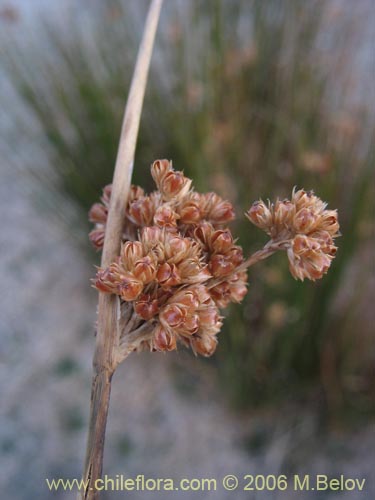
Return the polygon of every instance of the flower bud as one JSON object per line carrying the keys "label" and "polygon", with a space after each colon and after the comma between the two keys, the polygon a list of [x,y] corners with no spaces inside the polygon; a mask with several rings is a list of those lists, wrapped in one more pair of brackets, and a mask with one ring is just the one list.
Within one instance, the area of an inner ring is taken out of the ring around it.
{"label": "flower bud", "polygon": [[207,305],[211,304],[212,300],[208,290],[204,285],[201,284],[194,287],[193,290],[194,295],[198,301],[198,304],[203,305]]}
{"label": "flower bud", "polygon": [[138,280],[133,276],[129,272],[128,275],[123,277],[120,284],[118,288],[119,294],[124,301],[132,301],[138,298],[141,293],[143,289],[143,283]]}
{"label": "flower bud", "polygon": [[198,331],[200,325],[199,318],[198,314],[189,314],[186,319],[181,329],[181,334],[193,335],[194,334]]}
{"label": "flower bud", "polygon": [[131,270],[136,261],[143,257],[143,247],[141,243],[137,241],[133,242],[129,241],[122,245],[121,254],[121,259],[127,269]]}
{"label": "flower bud", "polygon": [[188,309],[197,309],[199,306],[200,302],[195,290],[193,291],[190,289],[182,289],[182,290],[178,292],[173,295],[173,302],[180,304],[180,305],[185,307]]}
{"label": "flower bud", "polygon": [[219,308],[226,308],[231,301],[230,284],[226,281],[224,281],[220,283],[211,288],[210,291],[211,296],[215,303]]}
{"label": "flower bud", "polygon": [[190,343],[192,348],[195,353],[207,357],[211,356],[215,352],[217,345],[217,340],[215,336],[207,335],[203,334],[203,335],[191,338]]}
{"label": "flower bud", "polygon": [[152,164],[151,169],[151,174],[159,190],[160,190],[160,184],[165,177],[168,172],[172,171],[172,163],[165,159],[163,160],[157,160]]}
{"label": "flower bud", "polygon": [[198,259],[193,258],[189,258],[180,262],[177,267],[182,283],[191,284],[195,284],[202,283],[208,280],[211,276],[211,275],[206,266],[201,263]]}
{"label": "flower bud", "polygon": [[144,227],[141,232],[141,241],[143,245],[147,248],[147,247],[151,247],[156,244],[160,242],[162,237],[163,232],[162,231],[159,227],[155,226],[150,226],[152,227]]}
{"label": "flower bud", "polygon": [[137,300],[134,305],[134,309],[137,314],[141,317],[147,321],[156,315],[158,311],[158,300],[151,298],[150,294],[142,294]]}
{"label": "flower bud", "polygon": [[206,222],[202,222],[194,229],[193,234],[194,239],[198,241],[201,245],[202,249],[207,253],[211,248],[211,238],[215,231],[213,227],[210,223]]}
{"label": "flower bud", "polygon": [[164,200],[168,201],[178,197],[181,199],[188,194],[192,181],[184,176],[182,172],[173,170],[171,162],[164,160],[156,160],[151,168],[151,174]]}
{"label": "flower bud", "polygon": [[193,201],[190,201],[183,205],[183,206],[179,211],[180,218],[180,222],[184,224],[194,224],[198,223],[201,219],[202,217],[201,210],[199,204]]}
{"label": "flower bud", "polygon": [[224,254],[229,251],[233,244],[233,238],[231,233],[229,229],[224,230],[218,230],[213,233],[211,238],[211,242],[212,248],[215,253],[220,253]]}
{"label": "flower bud", "polygon": [[157,271],[156,278],[162,287],[170,287],[175,286],[181,283],[181,278],[179,275],[177,268],[175,264],[163,263],[165,264],[160,265]]}
{"label": "flower bud", "polygon": [[172,210],[169,206],[165,205],[161,205],[156,211],[154,217],[154,224],[162,228],[171,229],[176,230],[178,214]]}
{"label": "flower bud", "polygon": [[103,204],[99,203],[95,203],[91,208],[89,212],[89,220],[90,222],[106,224],[108,213],[108,209]]}
{"label": "flower bud", "polygon": [[172,171],[168,172],[161,182],[160,187],[160,191],[163,196],[166,200],[170,200],[176,197],[182,198],[187,194],[190,188],[192,181],[183,175],[183,173],[178,171]]}
{"label": "flower bud", "polygon": [[156,273],[156,269],[153,261],[150,256],[146,256],[136,262],[132,269],[134,276],[145,285],[148,284],[155,279]]}
{"label": "flower bud", "polygon": [[318,229],[320,230],[316,231],[315,231],[309,234],[309,237],[314,239],[318,241],[322,249],[323,248],[328,247],[332,245],[333,244],[333,240],[331,236],[327,231]]}
{"label": "flower bud", "polygon": [[112,191],[112,184],[107,184],[103,189],[102,195],[101,199],[103,203],[106,207],[109,207],[110,199]]}
{"label": "flower bud", "polygon": [[275,205],[274,210],[274,224],[281,226],[287,226],[291,224],[295,213],[295,205],[291,201],[287,200],[280,201],[278,200]]}
{"label": "flower bud", "polygon": [[303,189],[296,191],[294,187],[292,194],[292,203],[295,204],[297,210],[299,210],[303,207],[307,207],[310,203],[310,199],[313,195],[312,191],[308,192],[307,192]]}
{"label": "flower bud", "polygon": [[243,262],[243,252],[241,247],[237,246],[233,246],[230,251],[226,253],[226,256],[230,261],[235,268]]}
{"label": "flower bud", "polygon": [[308,237],[302,234],[298,234],[292,241],[292,248],[294,253],[298,255],[302,255],[310,251],[316,251],[320,250],[320,244],[316,239]]}
{"label": "flower bud", "polygon": [[131,202],[137,199],[141,198],[145,196],[145,193],[143,189],[139,186],[135,185],[131,185],[130,191],[129,194],[129,200],[127,201]]}
{"label": "flower bud", "polygon": [[107,293],[118,293],[118,280],[116,280],[115,275],[110,271],[110,267],[106,269],[98,269],[94,283],[95,287],[100,291]]}
{"label": "flower bud", "polygon": [[104,228],[97,228],[92,230],[89,234],[89,238],[94,248],[98,250],[102,248],[104,243],[105,232]]}
{"label": "flower bud", "polygon": [[151,225],[154,214],[154,206],[152,202],[151,198],[146,196],[135,200],[129,203],[128,210],[128,216],[131,221],[135,224],[139,226],[147,226]]}
{"label": "flower bud", "polygon": [[186,258],[191,249],[192,244],[188,239],[173,235],[166,240],[166,244],[165,246],[167,258],[172,259],[175,263]]}
{"label": "flower bud", "polygon": [[252,223],[261,229],[267,229],[271,227],[272,223],[272,214],[269,208],[265,205],[263,201],[258,201],[253,203],[253,204],[249,210],[245,215]]}
{"label": "flower bud", "polygon": [[289,268],[293,277],[302,281],[306,278],[314,281],[321,278],[328,270],[331,264],[332,257],[320,250],[316,251],[309,250],[304,253],[299,255],[294,252],[292,247],[288,249],[287,253],[289,261]]}
{"label": "flower bud", "polygon": [[177,329],[183,325],[186,319],[187,315],[187,308],[180,305],[174,304],[167,304],[161,311],[159,315],[160,320],[162,324],[167,328],[173,328]]}
{"label": "flower bud", "polygon": [[101,291],[108,293],[114,293],[121,296],[126,301],[133,301],[141,293],[143,286],[131,273],[122,270],[118,263],[113,263],[106,269],[99,269],[96,276],[95,287]]}
{"label": "flower bud", "polygon": [[233,270],[235,266],[234,265],[228,256],[220,255],[222,254],[218,254],[211,257],[209,264],[209,268],[211,272],[214,277],[219,277],[224,276],[230,274]]}
{"label": "flower bud", "polygon": [[307,208],[303,208],[297,212],[293,219],[293,226],[296,232],[307,233],[313,230],[317,222],[317,218],[314,213],[312,209]]}
{"label": "flower bud", "polygon": [[158,351],[171,351],[176,349],[176,336],[172,331],[164,329],[160,324],[154,329],[153,344],[154,348]]}
{"label": "flower bud", "polygon": [[245,283],[241,280],[238,281],[230,284],[229,288],[231,301],[238,303],[240,303],[243,299],[247,293],[247,287]]}
{"label": "flower bud", "polygon": [[218,329],[214,332],[217,333],[220,329],[221,323],[217,307],[213,305],[211,306],[204,307],[199,310],[199,319],[201,327],[203,330],[207,328],[211,330],[213,326],[215,330],[218,324],[220,325]]}
{"label": "flower bud", "polygon": [[205,194],[205,218],[214,225],[217,224],[219,225],[224,224],[234,219],[235,213],[232,204],[228,201],[223,199],[214,192]]}
{"label": "flower bud", "polygon": [[319,229],[327,231],[330,235],[334,236],[339,230],[339,225],[337,215],[337,211],[335,210],[325,210],[319,219]]}

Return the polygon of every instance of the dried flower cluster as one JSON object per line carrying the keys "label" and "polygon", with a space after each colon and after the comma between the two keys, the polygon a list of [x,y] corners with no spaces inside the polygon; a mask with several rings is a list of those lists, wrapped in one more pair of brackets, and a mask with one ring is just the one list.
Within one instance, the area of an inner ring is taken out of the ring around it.
{"label": "dried flower cluster", "polygon": [[[158,189],[148,195],[139,186],[132,186],[124,217],[121,253],[107,269],[99,269],[94,283],[97,290],[118,295],[122,304],[127,303],[140,324],[151,325],[151,334],[136,345],[136,350],[170,351],[176,349],[178,341],[192,348],[195,353],[209,357],[215,350],[222,321],[219,309],[225,308],[230,302],[241,302],[247,291],[247,267],[254,262],[244,259],[242,248],[236,244],[227,225],[234,217],[232,204],[213,193],[197,193],[192,187],[192,181],[179,171],[175,171],[168,160],[158,160],[153,163],[150,171]],[[287,250],[292,276],[302,279],[307,278],[315,280],[326,272],[336,251],[333,241],[338,232],[337,213],[326,209],[326,205],[315,195],[301,191],[293,192],[292,200],[278,201],[267,206],[261,201],[255,203],[246,214],[250,221],[268,233],[271,238],[263,256],[274,252],[273,244]],[[89,235],[96,249],[102,248],[111,194],[111,186],[105,186],[100,203],[93,204],[89,216],[95,227]]]}
{"label": "dried flower cluster", "polygon": [[[108,268],[98,270],[95,285],[100,291],[117,294],[123,301],[132,303],[135,313],[144,320],[155,323],[152,339],[141,344],[141,348],[168,351],[176,348],[178,340],[189,346],[197,353],[208,356],[214,352],[217,343],[216,336],[222,325],[219,309],[234,301],[239,302],[246,293],[246,272],[235,273],[236,268],[243,263],[242,249],[235,244],[230,230],[225,225],[235,217],[232,205],[214,193],[197,194],[191,187],[192,181],[179,171],[175,171],[168,160],[155,161],[150,169],[158,190],[147,196],[140,187],[132,186],[129,200],[124,218],[123,243],[120,255]],[[104,190],[101,203],[95,204],[90,211],[90,220],[97,224],[89,235],[95,248],[102,248],[111,190],[108,185]],[[220,278],[220,283],[210,288],[207,286],[212,278]]]}
{"label": "dried flower cluster", "polygon": [[290,271],[293,277],[302,281],[307,278],[313,281],[320,278],[327,272],[338,248],[334,245],[334,240],[339,234],[339,225],[336,210],[326,210],[326,204],[311,192],[293,189],[291,200],[277,200],[275,204],[268,203],[268,207],[263,201],[255,202],[246,214],[249,220],[258,227],[264,230],[271,238],[273,242],[285,242],[284,247],[287,251]]}

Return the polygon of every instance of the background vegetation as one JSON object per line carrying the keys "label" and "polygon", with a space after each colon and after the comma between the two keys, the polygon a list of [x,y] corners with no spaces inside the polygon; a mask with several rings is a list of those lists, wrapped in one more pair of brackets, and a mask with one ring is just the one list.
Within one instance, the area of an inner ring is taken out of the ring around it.
{"label": "background vegetation", "polygon": [[[227,315],[218,353],[212,361],[231,400],[241,406],[310,398],[334,414],[368,413],[374,409],[374,342],[371,330],[371,279],[374,201],[373,167],[374,163],[374,95],[368,83],[372,60],[368,55],[361,30],[361,10],[352,16],[324,1],[194,0],[187,2],[167,2],[164,10],[143,113],[133,182],[151,187],[148,171],[150,163],[158,157],[172,158],[177,169],[184,169],[200,190],[214,189],[235,202],[238,216],[235,231],[248,252],[262,246],[263,235],[243,220],[242,214],[254,199],[289,195],[294,185],[314,190],[339,211],[343,237],[339,241],[339,253],[328,276],[319,283],[295,283],[288,273],[286,259],[276,257],[251,271],[249,292],[243,306],[232,307]],[[18,162],[22,161],[50,193],[62,193],[81,213],[77,232],[86,233],[86,211],[112,176],[122,115],[147,2],[96,2],[71,16],[71,22],[60,26],[41,22],[39,36],[25,43],[12,37],[17,21],[3,33],[6,52],[3,66],[17,92],[27,106],[35,128],[31,131],[19,124],[27,137],[32,132],[45,165],[13,156]],[[67,218],[53,196],[45,199],[61,218]],[[17,150],[17,138],[9,138],[7,148]]]}

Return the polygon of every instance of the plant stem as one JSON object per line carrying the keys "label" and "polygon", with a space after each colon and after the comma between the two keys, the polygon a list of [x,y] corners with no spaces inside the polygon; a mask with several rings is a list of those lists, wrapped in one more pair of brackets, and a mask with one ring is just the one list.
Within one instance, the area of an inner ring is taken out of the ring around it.
{"label": "plant stem", "polygon": [[[107,267],[119,253],[120,249],[123,218],[129,193],[137,138],[146,84],[155,35],[163,0],[152,0],[149,9],[135,67],[124,116],[114,174],[112,190],[101,263],[101,267]],[[83,478],[86,490],[82,492],[81,498],[87,500],[98,500],[100,492],[96,490],[96,481],[101,478],[103,462],[104,441],[111,389],[111,380],[118,363],[117,351],[119,347],[117,304],[117,296],[99,293],[98,322],[95,351],[93,363],[94,372],[92,386],[88,441]]]}
{"label": "plant stem", "polygon": [[283,249],[283,248],[287,242],[285,241],[275,242],[272,240],[266,244],[264,248],[256,252],[246,259],[235,272],[242,271],[263,260],[267,258],[272,255],[279,250]]}
{"label": "plant stem", "polygon": [[[233,271],[233,274],[236,274],[245,270],[255,264],[267,258],[272,255],[279,250],[285,249],[287,244],[288,244],[288,240],[276,241],[270,240],[262,249],[256,252],[249,257]],[[225,276],[209,280],[207,287],[210,289],[227,280],[232,275],[225,275]]]}

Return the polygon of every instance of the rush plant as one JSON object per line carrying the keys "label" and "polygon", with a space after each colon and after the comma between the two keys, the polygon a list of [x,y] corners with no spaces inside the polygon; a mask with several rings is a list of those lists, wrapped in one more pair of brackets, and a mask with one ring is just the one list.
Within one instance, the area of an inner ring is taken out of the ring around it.
{"label": "rush plant", "polygon": [[327,210],[326,204],[311,192],[293,190],[291,200],[278,200],[274,203],[255,202],[245,214],[250,221],[268,234],[269,240],[263,248],[248,257],[244,257],[242,249],[237,243],[227,225],[234,217],[234,210],[231,203],[213,192],[200,194],[192,188],[192,181],[181,171],[174,170],[169,160],[156,160],[150,169],[157,189],[148,196],[140,186],[131,186],[135,147],[152,49],[162,0],[152,0],[127,102],[112,185],[104,187],[101,203],[94,204],[90,211],[90,219],[96,225],[89,235],[93,245],[102,251],[101,265],[93,282],[99,293],[98,316],[88,443],[84,475],[85,488],[82,498],[97,499],[99,494],[95,486],[102,473],[104,441],[112,377],[119,364],[135,351],[173,351],[180,343],[190,347],[194,353],[209,357],[215,350],[223,319],[221,312],[231,302],[241,302],[247,291],[247,268],[278,251],[286,251],[290,270],[295,278],[317,280],[327,272],[336,253],[334,241],[339,229],[336,210]]}
{"label": "rush plant", "polygon": [[[294,189],[290,200],[286,199],[266,204],[262,200],[254,202],[246,214],[248,220],[268,234],[269,240],[263,248],[246,258],[227,225],[234,217],[234,210],[231,203],[213,192],[199,193],[192,188],[192,181],[180,171],[175,171],[169,160],[156,160],[150,170],[158,189],[147,196],[141,187],[132,184],[125,207],[120,206],[119,212],[120,229],[117,236],[121,244],[119,254],[107,264],[99,268],[93,282],[102,299],[108,297],[112,302],[112,309],[99,308],[99,325],[104,323],[107,333],[103,341],[112,340],[108,347],[110,365],[99,363],[100,370],[94,376],[92,425],[99,425],[101,439],[91,451],[92,468],[102,461],[104,436],[112,376],[118,365],[133,352],[148,351],[166,352],[176,350],[180,344],[190,347],[194,353],[207,357],[214,353],[224,317],[221,312],[232,302],[241,302],[247,292],[247,269],[278,251],[285,251],[289,261],[289,268],[293,278],[314,280],[322,278],[329,268],[337,250],[333,240],[340,234],[336,210],[327,210],[326,204],[311,192]],[[110,212],[119,206],[113,202],[112,185],[104,187],[101,203],[93,204],[89,214],[90,220],[96,224],[89,236],[96,249],[101,249],[105,244],[108,232]],[[92,479],[90,466],[86,473],[86,479]],[[98,386],[98,377],[105,377]]]}

